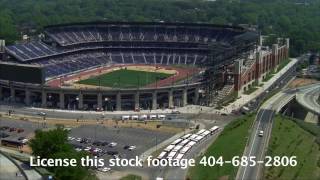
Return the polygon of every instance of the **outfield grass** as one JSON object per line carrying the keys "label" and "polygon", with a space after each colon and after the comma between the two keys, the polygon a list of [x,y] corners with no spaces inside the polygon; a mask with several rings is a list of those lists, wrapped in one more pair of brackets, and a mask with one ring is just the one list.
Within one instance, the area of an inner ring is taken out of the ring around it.
{"label": "outfield grass", "polygon": [[[235,156],[242,156],[249,135],[249,130],[252,125],[253,121],[255,118],[255,114],[249,114],[238,119],[234,121],[227,125],[223,131],[217,139],[207,150],[204,156],[213,156],[217,158],[220,156],[222,156],[224,160],[231,160]],[[189,169],[188,176],[191,180],[206,180],[229,179],[234,179],[236,175],[238,168],[233,166],[230,164],[225,164],[221,167],[218,165],[211,167],[198,164],[196,166]],[[201,157],[197,159],[197,163],[202,158]]]}
{"label": "outfield grass", "polygon": [[142,87],[155,82],[159,80],[167,78],[172,75],[169,75],[171,74],[152,72],[140,71],[124,69],[120,69],[122,70],[118,70],[98,76],[91,78],[79,81],[78,83],[81,84],[99,86],[111,87],[120,88],[133,88]]}
{"label": "outfield grass", "polygon": [[274,156],[297,156],[298,165],[295,167],[285,167],[281,166],[277,167],[269,167],[265,169],[264,176],[266,180],[283,179],[295,179],[299,180],[301,179],[316,180],[320,180],[320,149],[319,145],[315,141],[315,136],[304,130],[297,124],[293,121],[289,120],[289,118],[277,115],[275,119],[271,139],[269,146],[267,155]]}

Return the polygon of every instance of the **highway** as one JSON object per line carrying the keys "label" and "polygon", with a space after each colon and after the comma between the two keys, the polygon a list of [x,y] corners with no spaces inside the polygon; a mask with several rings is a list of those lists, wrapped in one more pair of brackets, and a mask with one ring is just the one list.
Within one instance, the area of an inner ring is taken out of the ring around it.
{"label": "highway", "polygon": [[296,98],[299,104],[300,104],[307,109],[312,112],[316,114],[320,115],[320,105],[317,101],[320,94],[320,83],[310,86],[306,89],[301,90],[297,93]]}
{"label": "highway", "polygon": [[[273,118],[276,112],[279,112],[281,108],[294,98],[298,93],[306,99],[302,100],[307,104],[310,105],[314,102],[315,104],[313,95],[319,93],[320,84],[311,85],[295,89],[291,89],[280,92],[269,100],[260,108],[256,117],[256,120],[252,128],[252,132],[249,139],[248,144],[244,152],[243,156],[252,157],[252,156],[256,157],[256,161],[264,161],[266,151],[267,151],[268,144],[271,134],[273,122]],[[263,170],[263,163],[255,166],[240,166],[237,175],[236,180],[256,180],[261,179],[261,174]],[[261,137],[257,136],[260,130],[264,130],[264,135]]]}

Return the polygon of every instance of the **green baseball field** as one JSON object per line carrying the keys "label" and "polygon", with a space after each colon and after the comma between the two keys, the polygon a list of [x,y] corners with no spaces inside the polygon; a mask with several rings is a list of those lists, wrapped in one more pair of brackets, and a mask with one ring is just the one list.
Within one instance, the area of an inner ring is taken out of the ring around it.
{"label": "green baseball field", "polygon": [[165,79],[171,76],[173,74],[170,74],[154,72],[141,71],[124,69],[114,71],[87,79],[76,82],[79,84],[98,86],[110,87],[117,88],[132,88],[143,87],[149,84],[153,83],[162,79]]}

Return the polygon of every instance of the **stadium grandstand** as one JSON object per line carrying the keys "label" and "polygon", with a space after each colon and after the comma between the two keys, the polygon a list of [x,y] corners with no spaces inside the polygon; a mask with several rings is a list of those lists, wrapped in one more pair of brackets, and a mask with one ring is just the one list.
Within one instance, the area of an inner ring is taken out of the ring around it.
{"label": "stadium grandstand", "polygon": [[[238,26],[232,26],[190,23],[121,22],[88,22],[47,26],[37,40],[5,46],[5,56],[3,62],[10,63],[37,66],[43,70],[42,78],[45,80],[39,84],[30,84],[33,87],[21,89],[21,82],[17,82],[17,88],[13,85],[15,80],[1,81],[0,98],[4,99],[5,95],[15,99],[19,96],[21,102],[35,105],[37,100],[39,105],[44,107],[53,106],[61,108],[70,108],[70,103],[73,108],[84,109],[85,103],[87,107],[103,109],[105,103],[103,99],[111,99],[113,110],[128,109],[136,109],[142,106],[154,109],[158,108],[180,106],[190,104],[213,105],[213,100],[217,90],[224,90],[228,94],[232,91],[239,91],[267,72],[269,68],[260,73],[249,73],[249,79],[244,82],[241,82],[249,71],[255,71],[255,66],[259,60],[264,62],[264,56],[274,57],[274,53],[282,55],[272,61],[275,67],[283,59],[287,57],[289,42],[275,46],[272,50],[263,52],[259,46],[259,37],[257,32]],[[161,68],[165,71],[175,69],[175,74],[154,85],[150,85],[136,89],[116,89],[112,87],[101,87],[100,81],[96,87],[80,85],[70,87],[70,83],[82,79],[84,73],[91,78],[90,72],[102,73],[115,67],[126,68],[130,66],[141,66],[141,70],[151,66]],[[121,108],[128,101],[130,102],[128,108]],[[55,101],[50,106],[47,101]],[[147,103],[140,103],[144,98]],[[17,94],[20,90],[25,92]]]}

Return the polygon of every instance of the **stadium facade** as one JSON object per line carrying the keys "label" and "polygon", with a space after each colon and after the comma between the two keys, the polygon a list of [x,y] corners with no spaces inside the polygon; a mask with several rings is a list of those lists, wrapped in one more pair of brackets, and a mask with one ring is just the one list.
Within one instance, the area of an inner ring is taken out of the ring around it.
{"label": "stadium facade", "polygon": [[[23,103],[30,106],[49,108],[74,109],[124,110],[169,108],[191,104],[215,106],[225,97],[234,92],[239,95],[261,81],[283,61],[288,58],[289,44],[289,39],[278,39],[278,43],[270,47],[262,45],[263,40],[256,31],[236,26],[227,26],[207,24],[167,23],[107,22],[90,22],[47,26],[37,40],[6,46],[4,42],[0,44],[2,52],[2,60],[0,66],[0,100],[9,103]],[[99,86],[94,87],[78,88],[64,84],[63,80],[83,72],[107,67],[111,68],[126,65],[197,67],[203,71],[191,74],[184,79],[163,86],[130,88],[125,89]],[[58,87],[48,83],[55,80],[60,82]]]}

